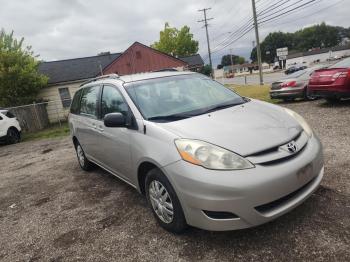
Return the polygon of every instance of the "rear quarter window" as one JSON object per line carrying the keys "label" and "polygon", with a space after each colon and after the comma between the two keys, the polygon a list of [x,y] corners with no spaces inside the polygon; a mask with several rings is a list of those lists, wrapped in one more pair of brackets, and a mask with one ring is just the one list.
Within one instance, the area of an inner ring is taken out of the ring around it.
{"label": "rear quarter window", "polygon": [[80,108],[80,100],[82,92],[82,89],[81,89],[77,91],[74,96],[71,104],[70,113],[75,114],[79,114]]}
{"label": "rear quarter window", "polygon": [[5,116],[6,114],[6,117],[11,118],[15,118],[15,114],[14,116],[11,112],[8,112],[10,111],[6,112]]}

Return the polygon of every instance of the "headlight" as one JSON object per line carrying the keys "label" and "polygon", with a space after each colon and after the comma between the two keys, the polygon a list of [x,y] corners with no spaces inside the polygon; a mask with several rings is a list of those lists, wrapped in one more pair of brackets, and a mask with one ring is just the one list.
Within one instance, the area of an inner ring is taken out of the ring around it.
{"label": "headlight", "polygon": [[290,115],[300,124],[303,129],[307,134],[310,138],[313,134],[313,132],[311,128],[302,116],[301,116],[295,112],[289,109],[285,108],[284,107],[285,112],[286,112]]}
{"label": "headlight", "polygon": [[175,140],[175,144],[183,160],[184,160],[193,164],[202,166],[209,169],[224,170],[236,170],[252,168],[255,166],[242,157],[232,152],[214,145],[199,140],[179,139]]}

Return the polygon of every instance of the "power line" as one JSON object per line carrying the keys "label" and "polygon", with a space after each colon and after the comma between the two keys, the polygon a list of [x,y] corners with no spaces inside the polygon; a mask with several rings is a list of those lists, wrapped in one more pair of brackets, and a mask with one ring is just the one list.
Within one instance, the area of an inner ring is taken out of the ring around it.
{"label": "power line", "polygon": [[[228,37],[216,46],[212,52],[212,53],[217,52],[225,48],[235,42],[236,42],[236,38],[234,39],[233,40],[233,36],[238,35],[236,34],[242,33],[242,35],[245,35],[247,30],[249,32],[250,27],[252,24],[248,23],[253,19],[251,19],[247,22],[237,30],[234,32]],[[285,14],[286,14],[293,11],[313,2],[317,0],[312,0],[304,4],[298,6],[285,12],[282,13]],[[264,23],[265,21],[260,22],[260,20],[258,24]],[[263,17],[265,18],[269,17],[267,16]],[[237,38],[241,38],[239,35]],[[282,15],[277,15],[279,16],[283,15],[281,14]],[[277,16],[273,17],[276,18],[276,17]],[[267,10],[269,9],[264,9]],[[321,1],[323,0],[319,0]]]}
{"label": "power line", "polygon": [[311,3],[317,1],[315,0],[311,0],[307,2],[291,9],[284,12],[280,13],[275,16],[274,16],[271,18],[266,19],[265,18],[269,17],[270,15],[274,15],[272,14],[271,14],[267,16],[262,18],[266,20],[260,21],[260,23],[263,23],[269,21],[273,19],[281,16],[291,12],[295,10],[297,10]]}
{"label": "power line", "polygon": [[[296,12],[301,9],[305,9],[310,7],[324,0],[310,0],[305,3],[295,6],[297,4],[303,1],[300,0],[295,2],[287,6],[282,10],[281,9],[274,12],[273,11],[291,1],[290,0],[276,3],[278,5],[271,4],[275,1],[262,2],[257,0],[256,3],[261,2],[260,9],[265,3],[265,8],[260,10],[257,16],[266,14],[259,19],[257,24],[262,25],[274,21],[279,20],[281,16],[287,16]],[[231,45],[239,40],[247,34],[252,31],[253,27],[251,21],[253,19],[250,19],[241,26],[236,30],[231,33],[228,32],[218,35],[221,36],[225,34],[230,34],[214,48],[211,54],[218,54],[227,47]],[[312,15],[316,14],[321,11],[325,10],[334,6],[346,0],[340,0],[338,2],[321,9],[317,11],[307,15],[299,18],[300,19],[305,17],[309,17]],[[282,12],[286,7],[288,10]],[[289,7],[294,7],[289,10]],[[266,6],[270,4],[270,6],[266,7]]]}
{"label": "power line", "polygon": [[[322,8],[315,12],[310,13],[304,16],[294,19],[293,20],[293,22],[304,18],[309,17],[323,11],[336,5],[346,0],[341,0],[335,3]],[[281,18],[278,17],[276,18],[266,22],[259,22],[259,24],[267,24],[275,21],[281,19]],[[285,15],[282,19],[285,18],[285,17],[295,13],[299,11],[300,10],[295,10]],[[315,2],[311,4],[306,7],[308,8],[314,5],[319,3],[320,2]],[[280,23],[279,24],[279,25],[288,23],[292,22],[292,21],[288,21]],[[324,1],[322,0],[321,0],[319,1]]]}

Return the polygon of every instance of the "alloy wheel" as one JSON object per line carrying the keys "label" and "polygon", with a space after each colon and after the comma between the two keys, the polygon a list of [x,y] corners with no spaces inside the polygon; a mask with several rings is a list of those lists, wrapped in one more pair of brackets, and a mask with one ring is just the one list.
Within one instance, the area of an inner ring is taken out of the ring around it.
{"label": "alloy wheel", "polygon": [[84,166],[85,162],[85,156],[83,151],[80,145],[78,145],[77,148],[77,152],[78,160],[81,166]]}
{"label": "alloy wheel", "polygon": [[149,188],[149,197],[152,207],[158,218],[162,220],[163,222],[168,224],[172,222],[174,217],[174,212],[173,205],[172,201],[168,192],[162,183],[156,180],[154,180],[150,183]]}

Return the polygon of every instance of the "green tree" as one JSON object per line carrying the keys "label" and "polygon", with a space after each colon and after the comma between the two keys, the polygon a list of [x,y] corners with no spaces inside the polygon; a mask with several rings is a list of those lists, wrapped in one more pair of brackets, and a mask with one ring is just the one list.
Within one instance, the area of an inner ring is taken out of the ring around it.
{"label": "green tree", "polygon": [[207,64],[201,68],[200,73],[208,76],[211,76],[212,70],[209,64]]}
{"label": "green tree", "polygon": [[341,42],[340,31],[335,27],[326,25],[325,23],[321,23],[321,24],[306,28],[298,31],[294,33],[295,44],[294,49],[304,51],[302,50],[307,50],[313,48],[321,48],[332,47],[337,45]]}
{"label": "green tree", "polygon": [[13,31],[9,35],[2,29],[0,33],[0,106],[5,107],[22,105],[36,101],[39,90],[47,84],[47,77],[38,73],[38,67],[39,63],[34,56],[30,46],[26,47],[23,47],[24,38],[18,40],[13,37]]}
{"label": "green tree", "polygon": [[190,29],[188,26],[184,26],[179,30],[174,27],[170,27],[168,23],[165,23],[164,30],[160,32],[160,37],[159,41],[152,43],[151,47],[171,55],[176,56],[187,56],[195,54],[198,52],[198,41],[193,39],[193,34],[190,33]]}
{"label": "green tree", "polygon": [[[292,34],[288,33],[278,32],[273,32],[268,35],[261,44],[261,51],[262,61],[269,63],[273,63],[276,56],[276,49],[279,48],[283,47],[287,47],[292,50],[293,44],[293,38]],[[252,52],[251,53],[251,60],[255,62],[256,60],[257,62],[257,55],[256,48],[253,48]]]}
{"label": "green tree", "polygon": [[[221,64],[220,64],[216,67],[219,69],[225,66],[231,65],[231,55],[229,54],[222,56],[221,60]],[[239,64],[241,64],[245,63],[245,59],[246,58],[235,55],[232,55],[232,61],[234,65]]]}
{"label": "green tree", "polygon": [[[283,47],[288,47],[290,52],[293,51],[306,51],[313,48],[319,48],[332,47],[337,45],[341,42],[341,38],[348,36],[348,31],[346,28],[329,26],[322,22],[321,24],[308,27],[293,33],[274,32],[269,34],[264,40],[261,44],[261,48],[262,60],[270,63],[274,62],[276,55],[276,49]],[[251,57],[250,57],[253,62],[257,61],[256,48],[252,48]]]}

